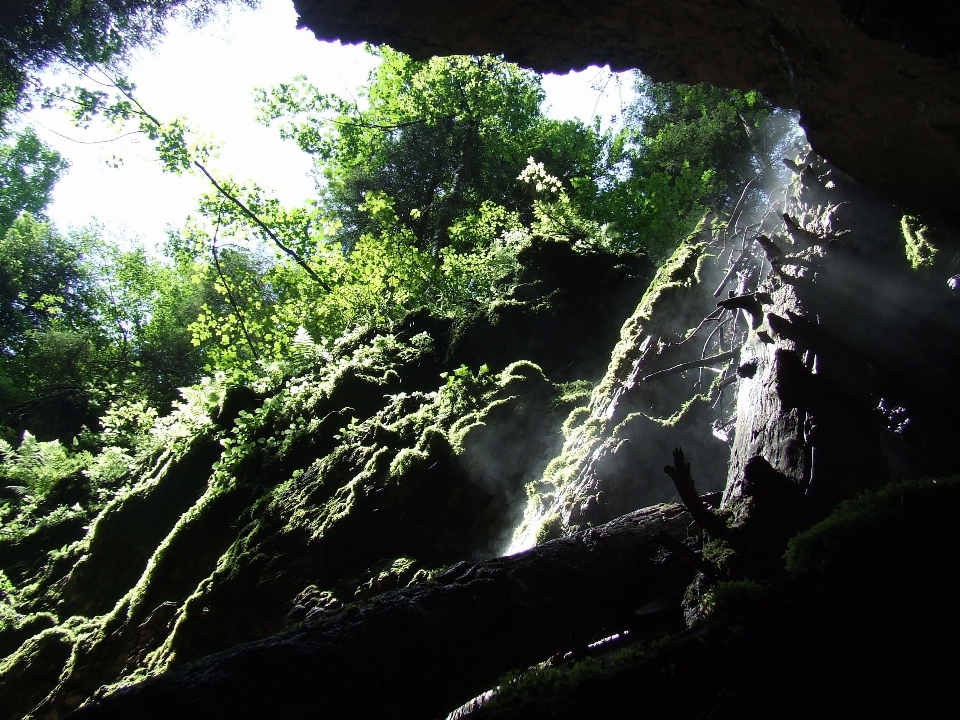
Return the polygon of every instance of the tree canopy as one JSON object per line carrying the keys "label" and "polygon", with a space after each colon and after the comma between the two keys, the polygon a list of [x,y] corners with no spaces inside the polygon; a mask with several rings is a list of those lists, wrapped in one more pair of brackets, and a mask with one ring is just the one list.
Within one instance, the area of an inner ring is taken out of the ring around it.
{"label": "tree canopy", "polygon": [[176,397],[176,388],[198,381],[202,354],[192,343],[188,324],[196,318],[204,291],[171,265],[149,257],[144,249],[122,250],[98,225],[61,235],[51,224],[22,213],[0,241],[0,420],[17,430],[29,429],[41,439],[73,437],[85,425],[91,425],[116,401],[142,401],[158,408]]}
{"label": "tree canopy", "polygon": [[[381,60],[355,98],[321,93],[304,76],[257,93],[259,118],[314,158],[317,198],[298,207],[286,207],[254,181],[239,182],[210,168],[210,145],[196,141],[185,118],[164,121],[138,102],[135,85],[116,77],[114,97],[100,88],[78,87],[69,106],[77,122],[86,123],[98,115],[121,127],[132,124],[155,143],[160,162],[171,172],[200,172],[210,180],[212,189],[199,200],[196,213],[171,235],[163,259],[122,248],[102,226],[61,234],[42,218],[43,209],[64,162],[27,130],[6,143],[2,221],[9,225],[0,242],[0,269],[4,282],[2,382],[5,421],[12,430],[66,438],[120,402],[164,411],[180,386],[196,382],[201,374],[225,373],[242,384],[266,372],[287,372],[305,346],[314,354],[354,328],[390,326],[421,306],[438,315],[467,316],[509,289],[517,255],[535,234],[661,258],[686,236],[708,208],[729,212],[745,186],[768,163],[764,126],[777,112],[756,94],[652,82],[636,74],[637,98],[619,125],[609,128],[546,117],[539,76],[496,57],[459,56],[417,61],[386,47],[369,49]],[[73,409],[70,422],[52,421],[40,409],[63,406],[59,392]],[[154,7],[158,18],[175,6]]]}
{"label": "tree canopy", "polygon": [[31,127],[27,127],[6,137],[0,132],[3,141],[0,145],[0,235],[10,228],[21,212],[28,212],[39,218],[50,200],[53,187],[68,167],[67,161],[57,152],[41,141]]}
{"label": "tree canopy", "polygon": [[79,2],[73,0],[6,0],[0,17],[0,128],[5,125],[8,115],[25,101],[25,94],[36,74],[52,63],[66,63],[83,69],[94,63],[104,64],[124,59],[132,49],[149,44],[164,32],[164,24],[174,16],[186,16],[197,24],[207,20],[218,6],[238,1],[247,6],[257,5],[255,0],[86,0]]}
{"label": "tree canopy", "polygon": [[486,202],[524,215],[530,198],[515,181],[529,156],[534,156],[566,183],[594,183],[602,171],[603,137],[596,130],[576,121],[559,121],[546,118],[541,107],[544,95],[538,76],[494,56],[458,56],[416,61],[389,48],[370,48],[382,59],[356,100],[320,93],[304,76],[259,94],[261,121],[279,124],[280,132],[316,159],[323,209],[341,224],[339,235],[346,249],[352,247],[363,233],[371,230],[374,217],[361,209],[368,193],[383,193],[392,198],[398,222],[416,238],[416,247],[436,256],[442,248],[458,241],[449,232],[457,222],[477,213]]}
{"label": "tree canopy", "polygon": [[765,147],[763,125],[775,112],[773,107],[755,92],[742,93],[701,84],[694,87],[677,83],[654,83],[638,72],[635,76],[636,99],[628,109],[625,122],[611,142],[609,164],[616,172],[589,207],[593,216],[615,224],[626,248],[645,248],[656,256],[668,253],[676,239],[688,233],[708,208],[718,211],[731,210],[745,184],[770,161],[772,147]]}

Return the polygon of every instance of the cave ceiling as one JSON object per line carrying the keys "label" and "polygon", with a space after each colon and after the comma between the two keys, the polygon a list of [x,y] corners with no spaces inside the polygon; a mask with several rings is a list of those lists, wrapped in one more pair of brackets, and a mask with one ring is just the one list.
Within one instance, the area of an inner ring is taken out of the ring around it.
{"label": "cave ceiling", "polygon": [[418,58],[439,54],[502,53],[510,60],[542,72],[564,72],[594,64],[610,64],[613,69],[639,68],[657,81],[705,82],[727,87],[760,90],[778,106],[799,110],[810,142],[819,153],[881,195],[912,211],[960,211],[960,2],[953,0],[492,0],[460,2],[445,0],[295,0],[301,23],[325,41],[386,43]]}

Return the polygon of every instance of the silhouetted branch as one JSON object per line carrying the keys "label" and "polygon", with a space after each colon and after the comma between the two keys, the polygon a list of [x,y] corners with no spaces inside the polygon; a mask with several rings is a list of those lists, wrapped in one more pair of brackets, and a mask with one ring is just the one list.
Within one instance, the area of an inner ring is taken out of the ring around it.
{"label": "silhouetted branch", "polygon": [[695,368],[712,366],[728,360],[736,358],[740,351],[739,346],[733,350],[706,358],[689,361],[658,371],[644,377],[642,382],[649,382],[669,375],[676,374],[688,369]]}
{"label": "silhouetted branch", "polygon": [[664,466],[664,472],[670,476],[676,486],[682,502],[700,529],[714,536],[719,536],[725,533],[726,527],[723,521],[710,510],[697,493],[691,473],[690,465],[685,459],[682,449],[678,447],[673,452],[674,466]]}
{"label": "silhouetted branch", "polygon": [[273,231],[254,213],[240,200],[220,185],[200,161],[194,160],[194,164],[208,179],[212,183],[219,193],[229,200],[240,209],[242,213],[255,223],[282,251],[290,257],[316,282],[327,292],[332,292],[332,288],[316,274],[314,270],[292,249],[285,245]]}

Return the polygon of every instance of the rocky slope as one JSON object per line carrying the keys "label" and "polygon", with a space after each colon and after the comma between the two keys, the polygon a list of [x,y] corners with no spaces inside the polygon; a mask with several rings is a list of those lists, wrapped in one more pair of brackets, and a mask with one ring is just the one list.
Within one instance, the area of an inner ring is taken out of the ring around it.
{"label": "rocky slope", "polygon": [[[100,510],[81,477],[54,490],[58,512],[24,503],[15,532],[0,538],[0,567],[5,574],[0,691],[5,717],[78,717],[297,717],[310,713],[341,717],[437,717],[498,684],[467,713],[573,717],[630,708],[649,696],[650,713],[730,716],[787,709],[804,687],[818,687],[796,711],[803,717],[839,699],[852,708],[900,707],[924,691],[930,712],[948,706],[958,630],[950,620],[928,626],[956,560],[956,482],[906,482],[904,478],[960,471],[955,363],[960,347],[955,257],[932,249],[946,242],[812,154],[785,163],[756,201],[724,218],[710,217],[656,272],[644,261],[537,237],[520,257],[522,268],[503,299],[459,324],[416,312],[392,332],[355,332],[330,349],[303,344],[298,371],[243,390],[214,381],[197,389],[155,432],[156,442],[116,484],[119,490]],[[784,683],[761,657],[789,655]],[[905,659],[911,662],[896,693],[882,693]],[[895,484],[850,505],[845,500],[894,480]]]}
{"label": "rocky slope", "polygon": [[41,503],[12,491],[0,540],[0,569],[7,580],[0,633],[5,658],[0,666],[0,696],[4,717],[60,717],[103,686],[162,671],[273,634],[329,611],[353,612],[356,602],[428,577],[455,562],[494,556],[508,543],[525,498],[525,487],[560,448],[562,422],[603,370],[604,352],[615,344],[619,323],[653,275],[650,263],[632,256],[577,250],[568,243],[535,237],[518,258],[522,268],[501,300],[458,323],[415,312],[391,332],[357,331],[329,350],[306,342],[299,349],[299,372],[267,379],[254,388],[234,387],[216,379],[190,391],[179,409],[155,427],[152,444],[108,487],[82,472],[60,482]]}

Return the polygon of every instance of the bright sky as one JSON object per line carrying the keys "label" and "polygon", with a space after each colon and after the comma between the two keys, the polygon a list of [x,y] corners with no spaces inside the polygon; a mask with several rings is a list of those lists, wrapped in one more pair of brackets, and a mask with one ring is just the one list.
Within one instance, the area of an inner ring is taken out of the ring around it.
{"label": "bright sky", "polygon": [[[375,61],[360,47],[318,42],[308,30],[296,30],[296,16],[291,0],[263,0],[258,10],[234,10],[199,30],[181,26],[171,28],[158,48],[137,57],[126,75],[137,85],[138,100],[163,121],[184,115],[192,128],[215,138],[220,148],[219,156],[209,164],[216,171],[233,175],[238,180],[253,178],[263,187],[273,189],[284,204],[298,204],[315,194],[310,159],[291,142],[280,140],[277,131],[256,124],[252,90],[256,87],[269,87],[303,73],[322,91],[348,95],[365,80]],[[86,131],[75,128],[60,110],[36,110],[28,118],[42,138],[71,161],[71,168],[55,189],[48,215],[60,229],[84,225],[94,218],[152,246],[163,242],[167,225],[179,226],[194,208],[196,196],[210,188],[204,178],[163,174],[148,142],[134,137],[115,140],[116,131],[95,123]],[[608,122],[629,98],[629,78],[623,78],[619,86],[614,75],[599,68],[590,68],[580,73],[544,77],[549,116],[560,118],[578,117],[589,122],[595,113]],[[118,169],[106,162],[116,155],[124,161]]]}

